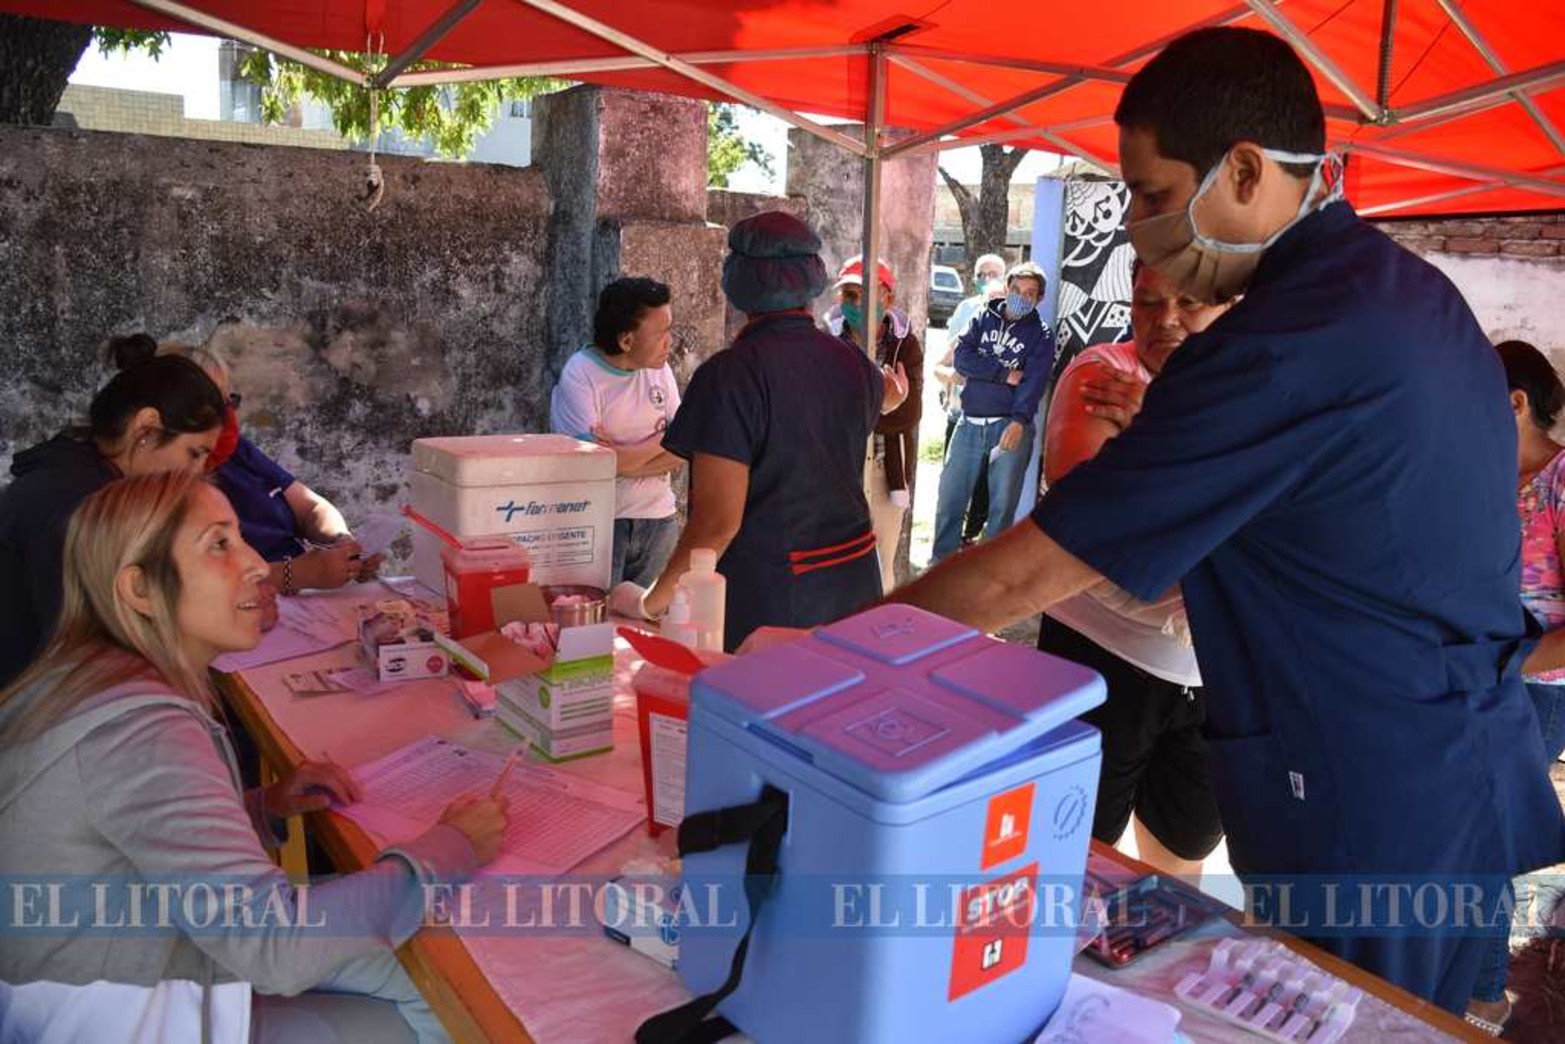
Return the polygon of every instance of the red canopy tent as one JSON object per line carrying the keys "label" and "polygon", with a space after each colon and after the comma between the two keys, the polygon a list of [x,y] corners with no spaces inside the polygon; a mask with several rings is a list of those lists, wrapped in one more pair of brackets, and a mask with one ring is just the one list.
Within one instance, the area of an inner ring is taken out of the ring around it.
{"label": "red canopy tent", "polygon": [[[1113,172],[1117,134],[1110,117],[1123,81],[1170,38],[1194,27],[1220,24],[1265,27],[1290,40],[1314,69],[1327,109],[1330,144],[1349,153],[1348,195],[1366,216],[1526,211],[1565,208],[1565,4],[1552,0],[1101,0],[999,7],[986,0],[946,0],[910,8],[894,0],[367,0],[0,0],[0,10],[111,26],[204,31],[244,40],[357,82],[366,77],[307,49],[373,51],[388,56],[373,82],[384,87],[462,79],[546,75],[691,96],[738,99],[864,156],[866,173],[865,253],[878,253],[875,227],[880,161],[911,150],[1003,141],[1077,155]],[[870,128],[863,140],[822,125],[803,112],[850,119]],[[435,72],[403,71],[421,57],[464,66]],[[879,132],[885,125],[912,129],[916,136],[887,143]]]}

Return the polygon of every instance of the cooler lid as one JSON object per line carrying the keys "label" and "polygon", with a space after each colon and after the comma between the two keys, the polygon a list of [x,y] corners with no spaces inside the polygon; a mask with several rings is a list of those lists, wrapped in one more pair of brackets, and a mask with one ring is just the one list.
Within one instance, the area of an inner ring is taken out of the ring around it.
{"label": "cooler lid", "polygon": [[613,480],[616,469],[616,455],[609,448],[556,433],[423,438],[412,443],[414,471],[431,475],[458,487],[483,487],[521,484]]}
{"label": "cooler lid", "polygon": [[696,676],[692,698],[705,709],[768,740],[782,750],[876,798],[897,804],[915,800],[1004,757],[1104,701],[1104,683],[1094,671],[1023,646],[1002,642],[914,607],[887,604],[814,632],[809,636],[710,668]]}

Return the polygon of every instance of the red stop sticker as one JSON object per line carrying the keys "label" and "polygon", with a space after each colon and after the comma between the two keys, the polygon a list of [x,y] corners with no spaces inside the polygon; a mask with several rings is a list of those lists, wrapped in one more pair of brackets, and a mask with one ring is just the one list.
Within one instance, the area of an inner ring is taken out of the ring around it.
{"label": "red stop sticker", "polygon": [[1038,863],[1032,863],[1018,871],[965,890],[958,909],[948,1001],[953,1001],[1016,970],[1025,964],[1032,923],[1036,907]]}

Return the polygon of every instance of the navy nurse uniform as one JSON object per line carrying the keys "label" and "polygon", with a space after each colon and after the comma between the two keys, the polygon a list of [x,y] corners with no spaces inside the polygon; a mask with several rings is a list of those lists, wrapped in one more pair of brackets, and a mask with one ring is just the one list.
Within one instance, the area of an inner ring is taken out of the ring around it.
{"label": "navy nurse uniform", "polygon": [[880,573],[863,478],[867,443],[879,418],[884,392],[882,373],[861,351],[817,328],[805,312],[779,312],[757,316],[742,329],[731,346],[699,366],[662,443],[667,450],[690,461],[698,452],[728,458],[751,469],[741,528],[717,564],[727,581],[725,647],[729,652],[760,626],[808,627],[833,621],[864,607],[881,594]]}
{"label": "navy nurse uniform", "polygon": [[1242,302],[1173,355],[1129,429],[1051,489],[1032,517],[1048,535],[1118,585],[1148,600],[1181,581],[1209,703],[1210,765],[1234,869],[1248,881],[1277,874],[1296,888],[1291,922],[1298,934],[1454,1012],[1465,1009],[1485,941],[1436,916],[1432,927],[1374,891],[1377,927],[1363,928],[1358,897],[1328,909],[1318,886],[1324,875],[1351,889],[1372,876],[1381,885],[1507,876],[1565,860],[1565,820],[1549,781],[1539,734],[1518,671],[1532,639],[1518,596],[1519,528],[1515,512],[1515,432],[1500,361],[1460,295],[1443,275],[1336,203],[1300,221],[1266,253]]}
{"label": "navy nurse uniform", "polygon": [[243,539],[269,563],[302,554],[306,547],[297,539],[297,520],[284,495],[295,479],[293,475],[266,455],[248,439],[241,436],[231,457],[220,466],[216,474],[218,485],[228,497],[239,520]]}

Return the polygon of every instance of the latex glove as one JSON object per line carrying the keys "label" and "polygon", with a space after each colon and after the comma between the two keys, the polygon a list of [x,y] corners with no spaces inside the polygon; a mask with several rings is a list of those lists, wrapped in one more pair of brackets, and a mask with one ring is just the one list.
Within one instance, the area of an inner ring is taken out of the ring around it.
{"label": "latex glove", "polygon": [[609,612],[620,616],[643,621],[651,621],[652,617],[648,613],[645,603],[648,592],[646,588],[629,581],[624,581],[613,588],[608,599]]}
{"label": "latex glove", "polygon": [[906,509],[910,506],[911,500],[909,491],[905,489],[896,489],[889,492],[889,500],[892,505],[902,509]]}

